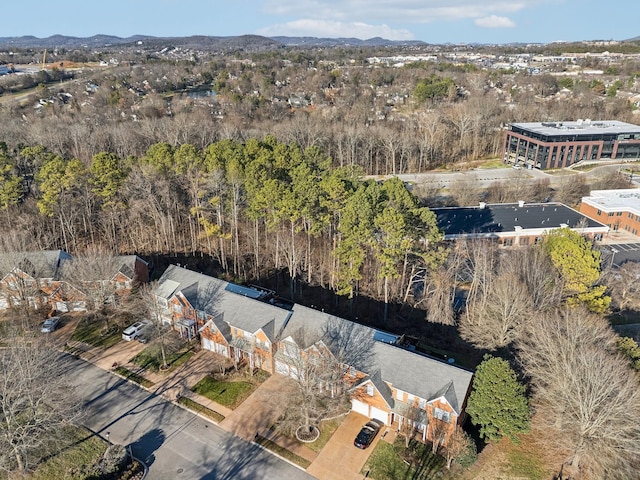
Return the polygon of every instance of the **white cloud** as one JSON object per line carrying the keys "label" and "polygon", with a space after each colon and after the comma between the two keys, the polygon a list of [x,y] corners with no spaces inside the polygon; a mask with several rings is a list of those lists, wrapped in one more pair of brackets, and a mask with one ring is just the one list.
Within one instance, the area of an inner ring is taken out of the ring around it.
{"label": "white cloud", "polygon": [[516,26],[512,20],[507,17],[504,17],[493,15],[490,16],[476,19],[474,22],[477,26],[485,28],[512,28]]}
{"label": "white cloud", "polygon": [[409,40],[414,37],[410,31],[402,29],[393,29],[384,24],[380,25],[372,25],[360,22],[346,22],[326,20],[304,19],[301,19],[281,24],[274,25],[260,29],[255,33],[266,36],[309,36],[325,38],[332,38],[343,37],[350,38],[367,39],[375,37],[380,37],[391,40]]}
{"label": "white cloud", "polygon": [[436,21],[468,19],[481,19],[486,17],[503,15],[520,11],[538,4],[552,2],[556,0],[397,0],[392,2],[387,0],[264,0],[263,12],[267,14],[291,17],[311,17],[340,22],[352,23],[358,21],[374,24],[380,21],[399,23],[428,23]]}

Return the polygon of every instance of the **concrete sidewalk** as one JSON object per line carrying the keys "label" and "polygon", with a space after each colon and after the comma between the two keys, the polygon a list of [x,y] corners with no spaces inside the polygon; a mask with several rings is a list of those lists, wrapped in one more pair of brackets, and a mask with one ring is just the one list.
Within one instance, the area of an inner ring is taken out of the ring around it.
{"label": "concrete sidewalk", "polygon": [[283,412],[285,405],[282,400],[288,396],[288,392],[292,387],[287,378],[275,373],[264,382],[243,402],[224,419],[220,424],[222,428],[248,441],[252,441],[259,435],[270,440],[297,455],[311,462],[317,457],[317,453],[291,438],[285,437],[270,430],[271,426],[275,423]]}
{"label": "concrete sidewalk", "polygon": [[199,351],[187,362],[174,371],[166,374],[152,372],[132,363],[131,360],[148,346],[137,341],[121,341],[112,347],[105,350],[101,348],[71,340],[74,331],[79,321],[79,317],[70,319],[63,327],[53,333],[51,337],[60,350],[65,350],[95,365],[104,370],[111,371],[116,364],[141,375],[155,384],[149,390],[171,401],[175,401],[178,395],[186,396],[198,403],[226,417],[230,415],[232,410],[195,393],[190,390],[200,380],[210,373],[210,356],[215,354],[205,350]]}
{"label": "concrete sidewalk", "polygon": [[256,435],[272,426],[281,414],[284,407],[282,400],[290,386],[285,377],[275,374],[270,377],[264,382],[219,425],[224,429],[251,442]]}
{"label": "concrete sidewalk", "polygon": [[135,341],[121,341],[109,349],[105,350],[70,340],[75,325],[65,325],[65,332],[60,334],[57,342],[61,349],[65,347],[73,353],[107,371],[112,371],[114,363],[140,375],[155,384],[147,390],[174,402],[180,394],[224,416],[224,420],[219,423],[220,427],[248,441],[254,441],[257,434],[273,442],[312,463],[317,459],[318,454],[306,446],[290,438],[279,435],[269,429],[279,417],[286,406],[285,399],[291,386],[287,378],[277,374],[273,375],[256,388],[254,392],[234,410],[219,404],[205,397],[192,392],[191,388],[211,372],[213,351],[201,350],[176,370],[166,374],[151,372],[131,363],[132,359],[148,345]]}

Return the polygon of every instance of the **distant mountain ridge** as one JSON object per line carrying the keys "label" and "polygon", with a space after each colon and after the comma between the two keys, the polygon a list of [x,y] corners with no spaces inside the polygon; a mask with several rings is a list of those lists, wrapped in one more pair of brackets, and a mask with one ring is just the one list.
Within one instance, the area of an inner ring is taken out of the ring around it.
{"label": "distant mountain ridge", "polygon": [[[418,40],[390,40],[378,37],[363,40],[355,38],[337,38],[297,37],[280,36],[268,37],[257,35],[246,35],[219,37],[215,36],[197,35],[185,37],[159,37],[143,35],[136,35],[124,38],[111,35],[99,34],[88,37],[77,37],[61,35],[55,35],[44,38],[32,36],[8,37],[0,37],[0,47],[33,48],[104,48],[112,46],[142,45],[148,47],[163,47],[168,46],[198,49],[230,50],[237,49],[257,50],[284,47],[335,47],[344,46],[367,47],[403,46],[424,46],[428,43]],[[622,41],[633,42],[640,40],[640,36]]]}
{"label": "distant mountain ridge", "polygon": [[344,46],[382,46],[425,45],[423,41],[394,41],[377,37],[365,40],[352,38],[285,37],[287,36],[267,37],[256,35],[247,35],[223,37],[199,35],[184,37],[158,37],[142,35],[136,35],[124,38],[111,35],[98,34],[90,37],[79,37],[56,35],[44,38],[40,38],[33,36],[7,37],[0,37],[0,46],[22,48],[104,48],[110,46],[136,44],[141,43],[147,46],[180,46],[194,48],[273,48],[281,46],[327,47]]}
{"label": "distant mountain ridge", "polygon": [[392,46],[415,45],[426,45],[425,42],[417,40],[397,41],[385,39],[378,37],[363,40],[355,38],[329,38],[307,37],[298,37],[276,36],[270,38],[287,46],[364,46]]}

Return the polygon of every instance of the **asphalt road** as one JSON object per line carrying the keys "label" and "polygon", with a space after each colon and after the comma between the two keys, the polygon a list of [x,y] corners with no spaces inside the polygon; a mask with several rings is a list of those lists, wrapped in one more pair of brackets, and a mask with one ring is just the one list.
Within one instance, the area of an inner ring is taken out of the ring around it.
{"label": "asphalt road", "polygon": [[134,456],[144,461],[149,467],[148,480],[204,480],[281,479],[306,480],[315,478],[255,445],[251,444],[188,412],[157,395],[152,394],[93,365],[66,355],[62,361],[69,363],[68,373],[86,403],[87,415],[84,423],[89,428],[105,437],[108,431],[110,441],[131,446]]}
{"label": "asphalt road", "polygon": [[[412,174],[404,174],[368,177],[380,179],[396,176],[404,182],[419,185],[427,185],[442,188],[448,188],[452,182],[459,181],[470,182],[481,188],[486,188],[496,182],[510,182],[517,181],[532,182],[543,179],[548,179],[551,185],[567,181],[573,175],[586,177],[587,183],[595,178],[617,170],[621,167],[628,167],[628,164],[606,164],[594,168],[588,172],[568,171],[563,175],[553,175],[537,169],[530,170],[526,169],[501,168],[495,169],[477,169],[454,172],[431,172]],[[633,177],[634,183],[638,184],[640,174]]]}

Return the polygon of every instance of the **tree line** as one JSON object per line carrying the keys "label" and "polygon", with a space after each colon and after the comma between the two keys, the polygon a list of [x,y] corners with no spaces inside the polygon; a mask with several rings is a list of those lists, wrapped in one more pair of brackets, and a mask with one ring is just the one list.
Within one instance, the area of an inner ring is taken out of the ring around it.
{"label": "tree line", "polygon": [[331,168],[331,161],[320,148],[281,143],[269,135],[262,140],[252,139],[244,143],[228,140],[218,141],[201,150],[190,144],[175,146],[165,143],[153,144],[143,156],[123,158],[105,151],[94,155],[88,165],[75,158],[65,158],[39,146],[26,147],[14,154],[4,144],[0,150],[0,202],[6,227],[33,249],[61,248],[73,254],[89,244],[109,245],[114,251],[143,254],[200,255],[211,256],[232,279],[260,278],[272,270],[286,270],[291,278],[291,297],[295,295],[296,279],[322,286],[353,298],[362,291],[390,303],[406,291],[413,274],[441,260],[440,236],[434,216],[397,178],[381,182],[362,179],[361,170],[352,166]]}

